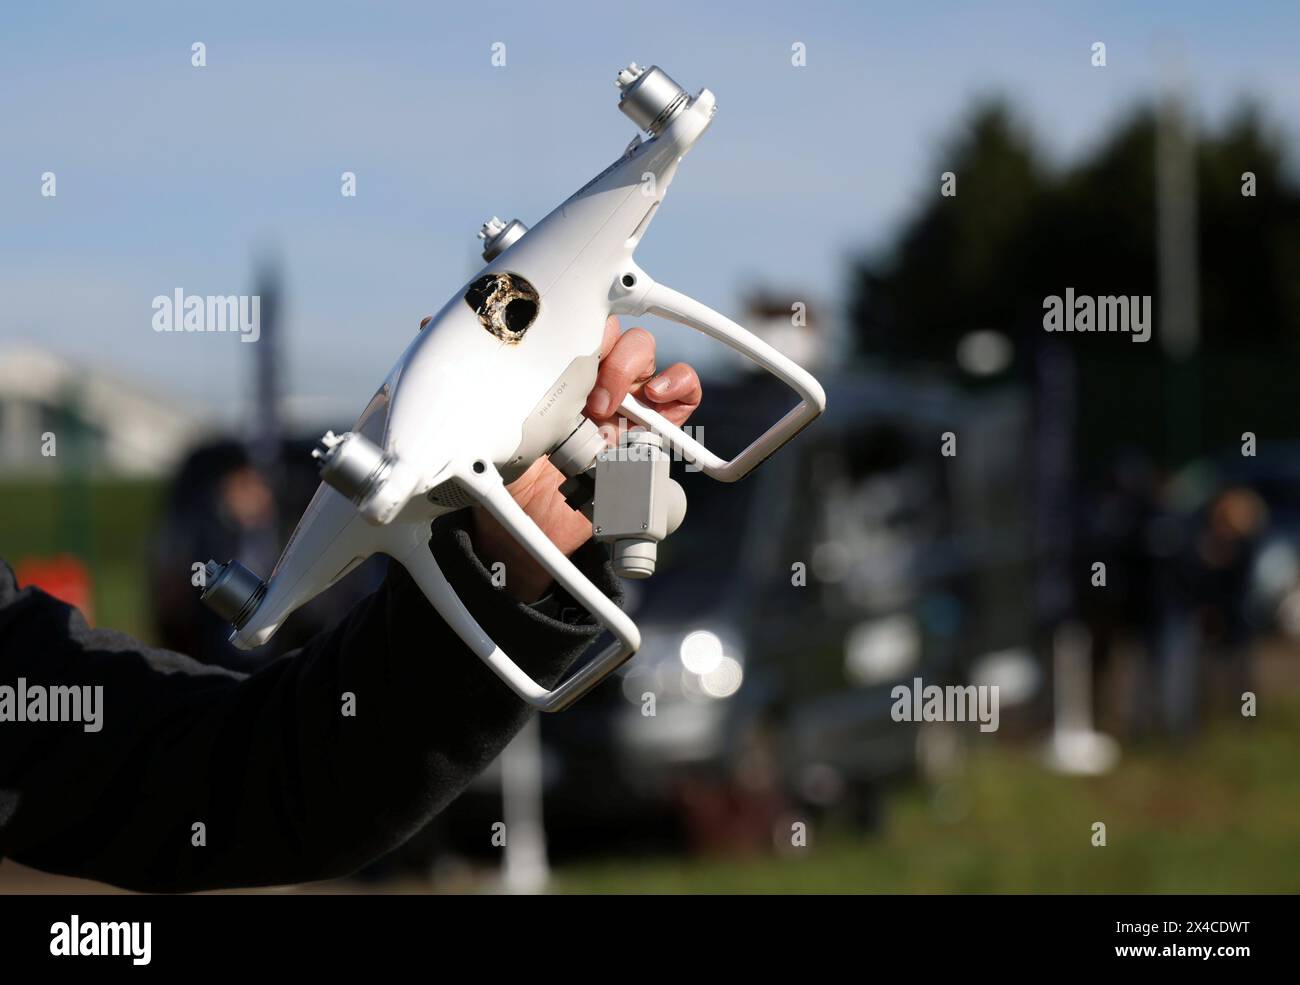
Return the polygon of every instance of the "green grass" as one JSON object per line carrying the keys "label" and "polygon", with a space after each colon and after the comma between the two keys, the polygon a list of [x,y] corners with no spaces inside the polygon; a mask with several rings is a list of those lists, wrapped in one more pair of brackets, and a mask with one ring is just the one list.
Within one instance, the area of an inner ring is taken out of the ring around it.
{"label": "green grass", "polygon": [[37,477],[26,480],[11,480],[0,483],[0,557],[14,566],[23,557],[71,553],[84,559],[90,567],[94,591],[95,623],[139,635],[147,635],[144,577],[147,544],[160,509],[162,487],[158,482],[141,480],[99,480],[80,484]]}
{"label": "green grass", "polygon": [[[1298,892],[1300,881],[1300,702],[1262,711],[1257,719],[1218,723],[1204,739],[1182,750],[1159,748],[1128,752],[1117,771],[1102,778],[1065,778],[1046,771],[1030,746],[983,745],[960,780],[935,793],[917,785],[891,798],[884,830],[873,836],[813,832],[809,846],[782,857],[593,864],[560,870],[556,889],[561,892],[729,893],[734,892],[938,893],[1003,892]],[[1107,846],[1092,847],[1092,824],[1106,823]]]}

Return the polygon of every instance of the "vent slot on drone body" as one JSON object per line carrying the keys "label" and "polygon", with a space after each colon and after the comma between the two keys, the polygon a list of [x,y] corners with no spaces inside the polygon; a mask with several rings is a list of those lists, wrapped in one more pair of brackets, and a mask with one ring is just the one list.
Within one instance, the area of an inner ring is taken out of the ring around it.
{"label": "vent slot on drone body", "polygon": [[428,500],[435,505],[455,510],[475,505],[476,501],[470,492],[454,479],[449,479],[430,490],[427,496]]}

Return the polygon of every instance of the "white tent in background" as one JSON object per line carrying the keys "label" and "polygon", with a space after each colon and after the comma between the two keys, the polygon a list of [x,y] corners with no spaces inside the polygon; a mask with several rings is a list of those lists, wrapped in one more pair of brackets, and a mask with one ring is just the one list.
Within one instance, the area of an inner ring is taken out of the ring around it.
{"label": "white tent in background", "polygon": [[73,364],[52,353],[32,348],[0,349],[0,475],[39,474],[53,469],[58,460],[42,455],[43,434],[56,430],[69,413],[84,426],[88,444],[87,464],[96,471],[125,476],[157,476],[169,470],[205,430],[192,410],[90,367]]}

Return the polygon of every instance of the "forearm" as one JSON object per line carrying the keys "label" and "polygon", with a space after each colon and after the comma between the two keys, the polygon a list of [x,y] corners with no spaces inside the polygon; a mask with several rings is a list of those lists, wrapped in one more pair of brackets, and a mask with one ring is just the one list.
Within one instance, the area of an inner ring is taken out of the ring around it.
{"label": "forearm", "polygon": [[[19,793],[13,816],[0,819],[0,851],[31,865],[143,889],[179,890],[299,881],[347,873],[401,843],[451,800],[505,745],[526,719],[526,708],[442,623],[403,570],[394,563],[383,588],[356,608],[337,628],[246,679],[201,667],[179,655],[145,649],[120,634],[78,628],[76,614],[47,597],[0,607],[0,685],[22,675],[34,682],[104,685],[104,725],[98,734],[65,723],[0,724],[0,786]],[[433,553],[477,620],[539,681],[553,683],[596,636],[596,626],[563,624],[496,591],[454,519],[435,532]],[[615,585],[593,544],[574,558],[611,593]],[[58,629],[60,644],[54,652],[31,652]],[[17,744],[7,740],[11,729],[25,730]]]}

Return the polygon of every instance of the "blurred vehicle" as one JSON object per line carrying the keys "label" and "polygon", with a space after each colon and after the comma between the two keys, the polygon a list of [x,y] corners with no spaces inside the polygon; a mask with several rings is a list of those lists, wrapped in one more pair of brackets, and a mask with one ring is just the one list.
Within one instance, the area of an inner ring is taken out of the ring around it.
{"label": "blurred vehicle", "polygon": [[[660,546],[658,573],[648,580],[627,583],[627,606],[643,629],[643,647],[621,672],[563,714],[542,717],[546,829],[554,854],[587,853],[618,841],[687,842],[702,849],[772,844],[773,832],[789,811],[836,810],[868,826],[875,824],[882,787],[916,767],[918,727],[891,719],[892,687],[920,677],[929,685],[965,680],[980,657],[1026,651],[1030,634],[1030,570],[1022,462],[1024,405],[1013,391],[966,393],[951,385],[854,374],[828,382],[829,412],[768,465],[737,484],[722,484],[676,465],[689,502],[684,527]],[[736,451],[785,406],[789,394],[760,380],[709,381],[710,407],[700,415],[709,446]],[[487,850],[489,820],[499,818],[499,772],[493,769],[435,822],[436,840],[459,851]],[[970,452],[945,458],[940,449],[945,431],[957,431]]]}

